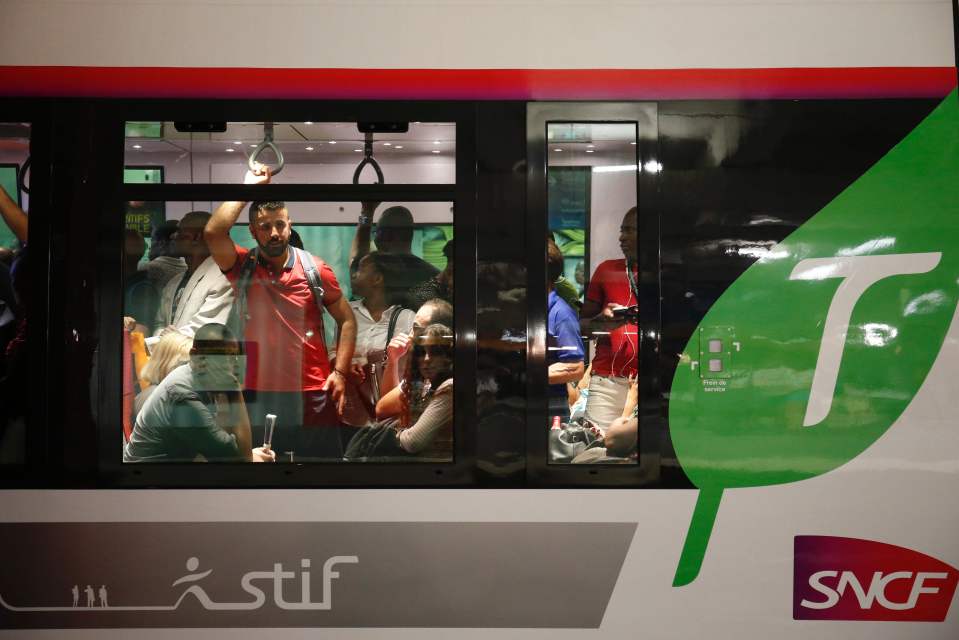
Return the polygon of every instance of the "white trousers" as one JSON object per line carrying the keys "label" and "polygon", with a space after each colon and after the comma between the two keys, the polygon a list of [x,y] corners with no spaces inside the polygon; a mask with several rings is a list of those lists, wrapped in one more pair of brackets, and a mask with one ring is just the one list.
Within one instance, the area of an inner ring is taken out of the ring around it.
{"label": "white trousers", "polygon": [[627,377],[592,375],[590,379],[589,390],[585,412],[585,418],[605,432],[612,422],[621,416],[626,404],[630,383]]}

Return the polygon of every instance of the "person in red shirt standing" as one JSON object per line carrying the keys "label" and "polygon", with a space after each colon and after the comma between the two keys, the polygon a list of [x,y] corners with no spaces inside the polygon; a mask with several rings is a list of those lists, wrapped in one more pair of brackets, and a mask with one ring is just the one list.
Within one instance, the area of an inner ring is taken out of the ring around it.
{"label": "person in red shirt standing", "polygon": [[638,372],[638,313],[625,312],[623,308],[638,307],[637,210],[634,206],[625,214],[620,229],[619,240],[625,259],[605,260],[595,270],[590,280],[580,315],[580,324],[584,334],[596,339],[595,355],[593,359],[585,416],[589,421],[604,430],[615,420],[622,416],[629,391],[631,379],[636,377]]}
{"label": "person in red shirt standing", "polygon": [[[293,222],[284,202],[254,202],[250,207],[249,231],[257,243],[256,263],[246,293],[245,318],[241,318],[247,350],[247,368],[244,387],[256,438],[268,412],[277,416],[273,447],[282,462],[287,451],[293,451],[297,458],[342,458],[341,420],[345,400],[346,374],[355,347],[356,327],[354,315],[340,288],[333,271],[322,261],[305,253],[297,253],[289,244]],[[245,206],[246,202],[224,202],[214,213],[205,228],[204,236],[214,260],[236,290],[250,251],[235,244],[228,234]],[[337,362],[347,363],[344,367],[332,368],[326,349],[321,314],[300,256],[312,259],[320,277],[323,305],[338,325]],[[267,184],[270,180],[269,167],[258,166],[246,174],[245,184]]]}

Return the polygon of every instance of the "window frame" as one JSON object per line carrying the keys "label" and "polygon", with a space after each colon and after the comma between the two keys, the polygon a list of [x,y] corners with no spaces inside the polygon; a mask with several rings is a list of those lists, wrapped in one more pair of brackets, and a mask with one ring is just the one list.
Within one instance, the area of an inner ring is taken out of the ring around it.
{"label": "window frame", "polygon": [[[364,200],[402,202],[451,201],[454,206],[454,271],[458,274],[454,308],[456,343],[454,359],[457,381],[454,390],[454,458],[452,462],[260,464],[224,463],[187,463],[123,464],[117,444],[121,436],[121,356],[100,360],[98,410],[97,485],[104,487],[206,487],[239,488],[263,487],[292,488],[367,487],[452,487],[476,485],[475,469],[476,449],[474,421],[475,409],[475,279],[476,230],[473,203],[475,199],[475,109],[469,104],[450,102],[328,101],[154,101],[138,102],[123,101],[113,105],[110,121],[110,192],[99,212],[98,272],[106,277],[100,284],[100,354],[122,354],[122,335],[118,322],[122,314],[120,265],[122,256],[122,217],[112,214],[130,200],[173,201],[191,200],[206,201],[268,199],[289,201],[360,202]],[[257,122],[267,120],[278,122],[436,121],[456,123],[455,184],[382,185],[306,184],[243,185],[239,184],[124,184],[124,126],[127,121]]]}
{"label": "window frame", "polygon": [[[657,361],[661,331],[658,176],[639,169],[648,161],[658,157],[658,103],[638,102],[538,102],[529,104],[527,110],[527,234],[531,256],[542,256],[528,262],[527,399],[526,424],[527,486],[534,487],[623,488],[668,488],[661,480],[660,445],[666,434],[665,404],[657,371]],[[640,233],[639,254],[640,307],[639,364],[640,379],[639,394],[639,464],[549,464],[548,459],[548,431],[546,342],[547,326],[546,235],[548,228],[547,187],[547,125],[560,123],[635,123],[637,127],[637,203]]]}
{"label": "window frame", "polygon": [[[61,347],[50,333],[51,325],[50,318],[51,310],[57,303],[49,295],[31,295],[26,315],[30,319],[27,349],[29,361],[28,374],[28,403],[25,430],[25,453],[23,463],[0,464],[0,486],[7,488],[34,486],[42,480],[46,471],[44,464],[51,452],[51,425],[56,422],[57,410],[45,402],[38,402],[35,390],[45,388],[52,365]],[[50,171],[53,121],[50,105],[44,102],[22,98],[9,98],[0,103],[0,122],[21,122],[30,124],[29,158],[30,162],[29,188],[30,192],[29,206],[26,211],[29,217],[29,244],[31,248],[30,291],[46,292],[52,256],[50,249],[52,230],[50,196]],[[19,193],[10,194],[22,208],[22,200]]]}

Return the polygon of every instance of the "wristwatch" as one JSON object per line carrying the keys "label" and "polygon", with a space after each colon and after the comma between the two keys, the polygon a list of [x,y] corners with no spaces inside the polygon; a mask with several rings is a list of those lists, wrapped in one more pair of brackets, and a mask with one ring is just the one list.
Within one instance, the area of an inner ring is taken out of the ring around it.
{"label": "wristwatch", "polygon": [[364,213],[361,213],[358,218],[358,225],[372,225],[372,216]]}

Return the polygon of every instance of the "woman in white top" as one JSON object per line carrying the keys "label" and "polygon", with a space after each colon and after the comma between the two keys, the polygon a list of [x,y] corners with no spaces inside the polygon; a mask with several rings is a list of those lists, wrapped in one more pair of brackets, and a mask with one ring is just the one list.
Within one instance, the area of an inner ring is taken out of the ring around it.
{"label": "woman in white top", "polygon": [[[379,252],[373,252],[364,256],[349,276],[353,294],[361,299],[349,302],[356,319],[357,333],[354,355],[349,367],[351,373],[347,390],[347,399],[342,418],[344,424],[356,427],[366,426],[372,422],[375,404],[379,398],[378,389],[382,377],[387,345],[393,336],[409,334],[413,325],[414,311],[403,308],[401,303],[404,292],[390,286],[390,280],[402,266],[393,256]],[[330,357],[335,359],[335,351]]]}

